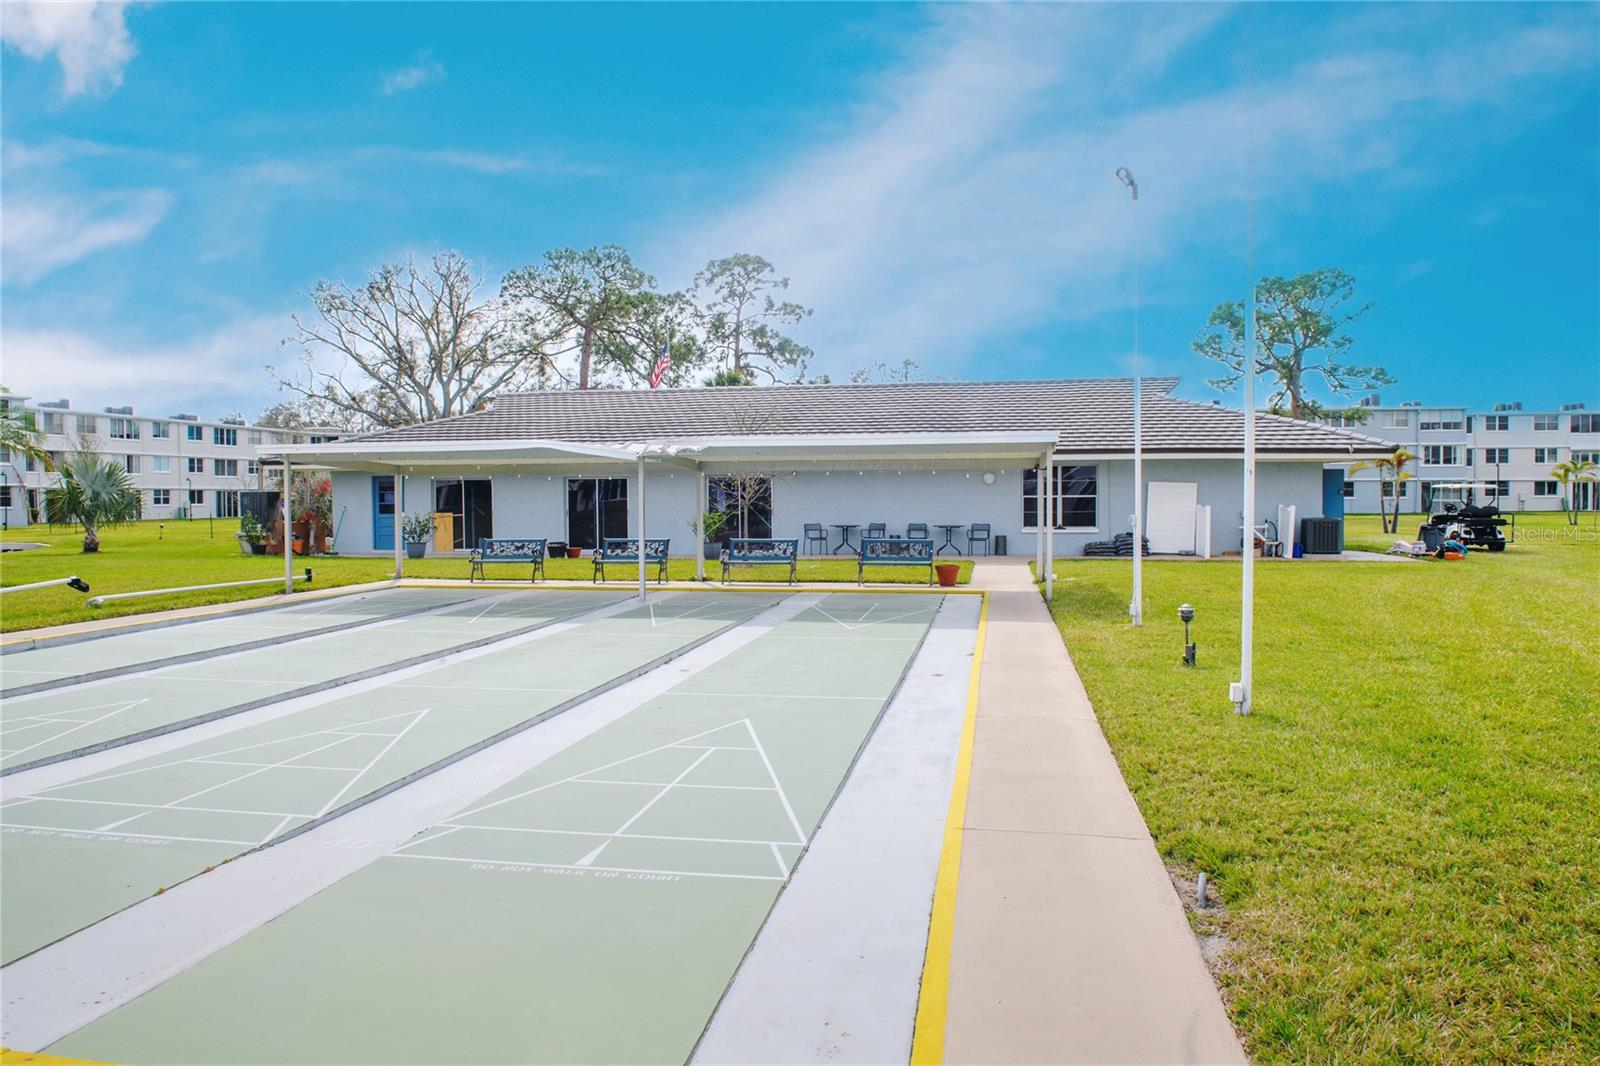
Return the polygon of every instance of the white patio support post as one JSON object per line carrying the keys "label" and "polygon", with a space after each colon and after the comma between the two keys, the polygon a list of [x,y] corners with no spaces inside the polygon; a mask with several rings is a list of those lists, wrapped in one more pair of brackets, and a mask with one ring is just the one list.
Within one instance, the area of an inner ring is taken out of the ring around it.
{"label": "white patio support post", "polygon": [[1036,520],[1035,569],[1040,581],[1044,576],[1044,538],[1045,516],[1044,470],[1042,462],[1037,464],[1034,471],[1036,487]]}
{"label": "white patio support post", "polygon": [[1045,542],[1045,562],[1044,566],[1045,580],[1045,597],[1048,604],[1053,601],[1053,536],[1055,520],[1055,499],[1053,469],[1053,455],[1046,455],[1043,470],[1047,504],[1044,510],[1046,523]]}
{"label": "white patio support post", "polygon": [[703,467],[696,466],[697,497],[693,512],[695,540],[696,579],[701,582],[705,582],[704,531],[703,525],[707,494],[707,486],[706,475]]}
{"label": "white patio support post", "polygon": [[282,494],[284,577],[285,581],[284,590],[286,594],[293,592],[292,506],[290,493],[292,482],[291,461],[286,454],[283,458],[283,490]]}
{"label": "white patio support post", "polygon": [[1243,481],[1244,539],[1242,554],[1241,625],[1241,655],[1240,678],[1230,696],[1239,715],[1250,715],[1252,707],[1253,663],[1253,615],[1256,499],[1256,430],[1255,426],[1256,330],[1255,284],[1252,261],[1248,280],[1249,292],[1246,309],[1243,369],[1243,401],[1244,435]]}
{"label": "white patio support post", "polygon": [[638,458],[637,472],[638,480],[638,529],[637,533],[639,602],[644,603],[647,593],[646,576],[646,502],[645,479],[645,451],[641,448]]}
{"label": "white patio support post", "polygon": [[[1133,255],[1133,349],[1132,356],[1133,388],[1133,484],[1134,500],[1133,523],[1133,589],[1129,609],[1131,625],[1142,626],[1142,572],[1144,511],[1142,436],[1141,380],[1139,357],[1140,252],[1137,228],[1135,224]],[[1130,190],[1132,204],[1138,202],[1138,188],[1133,175],[1125,166],[1116,171],[1117,178]]]}
{"label": "white patio support post", "polygon": [[404,502],[404,475],[397,467],[394,476],[394,533],[393,540],[395,577],[397,581],[403,577],[404,557],[403,534]]}

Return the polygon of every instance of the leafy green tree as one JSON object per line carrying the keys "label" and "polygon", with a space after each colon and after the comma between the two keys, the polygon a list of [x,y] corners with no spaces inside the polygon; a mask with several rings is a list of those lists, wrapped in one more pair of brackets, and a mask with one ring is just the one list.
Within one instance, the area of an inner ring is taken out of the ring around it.
{"label": "leafy green tree", "polygon": [[18,410],[7,404],[0,408],[0,448],[7,449],[14,454],[35,460],[46,470],[53,469],[54,464],[50,453],[43,447],[43,435],[30,411]]}
{"label": "leafy green tree", "polygon": [[1577,526],[1579,518],[1576,497],[1577,486],[1582,483],[1595,483],[1600,476],[1596,463],[1587,459],[1572,458],[1555,464],[1550,472],[1550,476],[1563,486],[1566,492],[1568,517],[1569,524]]}
{"label": "leafy green tree", "polygon": [[740,371],[727,367],[720,367],[707,374],[702,380],[702,384],[708,387],[730,387],[753,386],[755,381],[748,371]]}
{"label": "leafy green tree", "polygon": [[790,278],[778,277],[772,264],[760,256],[742,253],[709,262],[695,277],[693,293],[700,309],[704,339],[709,356],[733,374],[753,379],[758,375],[776,384],[801,380],[812,351],[781,332],[779,328],[796,324],[813,314],[812,310],[794,302],[777,299],[775,295],[788,289]]}
{"label": "leafy green tree", "polygon": [[696,309],[685,293],[660,294],[646,291],[636,298],[629,314],[604,335],[597,348],[597,364],[607,378],[615,378],[630,386],[647,386],[664,346],[668,347],[669,365],[660,384],[670,387],[684,385],[705,361],[704,347],[695,330]]}
{"label": "leafy green tree", "polygon": [[136,521],[141,516],[141,496],[122,467],[91,451],[79,451],[68,455],[59,468],[60,482],[45,491],[46,515],[52,525],[80,525],[84,531],[83,552],[97,552],[100,546],[99,531],[101,527]]}
{"label": "leafy green tree", "polygon": [[626,250],[615,244],[581,250],[566,247],[547,252],[540,263],[509,273],[502,282],[501,297],[516,308],[526,346],[552,365],[556,359],[576,354],[577,366],[573,382],[578,389],[592,388],[606,368],[603,360],[626,353],[637,355],[627,342],[627,332],[641,313],[648,314],[647,302],[656,283],[651,275],[634,265]]}
{"label": "leafy green tree", "polygon": [[[1342,330],[1371,308],[1371,302],[1352,307],[1356,279],[1339,269],[1325,268],[1289,278],[1266,277],[1257,282],[1256,370],[1272,376],[1276,382],[1268,406],[1293,418],[1312,418],[1335,412],[1305,395],[1309,377],[1314,376],[1337,397],[1394,383],[1394,378],[1383,368],[1344,361],[1355,340]],[[1197,354],[1224,365],[1226,373],[1207,382],[1222,391],[1232,391],[1243,375],[1245,311],[1243,300],[1218,304],[1191,346]]]}
{"label": "leafy green tree", "polygon": [[[1385,533],[1397,532],[1399,523],[1399,502],[1401,487],[1405,481],[1412,479],[1414,475],[1405,468],[1417,458],[1414,454],[1402,448],[1389,455],[1377,457],[1352,464],[1347,470],[1352,473],[1367,469],[1376,469],[1380,475],[1379,494],[1381,527]],[[1392,498],[1394,503],[1392,516],[1388,504]],[[1385,491],[1384,485],[1390,486],[1389,491]]]}

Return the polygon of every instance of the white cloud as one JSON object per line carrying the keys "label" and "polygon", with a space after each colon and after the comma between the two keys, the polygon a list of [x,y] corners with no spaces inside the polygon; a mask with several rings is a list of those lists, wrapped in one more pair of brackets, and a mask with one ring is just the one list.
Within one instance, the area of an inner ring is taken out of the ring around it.
{"label": "white cloud", "polygon": [[137,51],[125,23],[126,4],[118,0],[107,2],[61,2],[57,0],[12,0],[0,5],[0,41],[31,58],[43,59],[53,55],[61,67],[63,95],[68,98],[84,93],[115,88],[122,83],[123,70]]}
{"label": "white cloud", "polygon": [[417,54],[408,66],[386,72],[381,76],[380,89],[385,96],[416,89],[427,84],[442,81],[446,78],[445,68],[432,55],[430,51],[424,50]]}
{"label": "white cloud", "polygon": [[[1592,23],[1563,12],[1521,30],[1490,27],[1446,47],[1335,51],[1262,76],[1253,91],[1226,77],[1236,28],[1211,36],[1220,8],[1156,7],[945,7],[900,70],[877,85],[846,133],[781,162],[759,193],[711,217],[686,220],[661,243],[680,258],[666,276],[684,278],[708,258],[738,250],[763,254],[794,279],[791,296],[818,308],[804,338],[819,350],[817,369],[838,374],[875,361],[915,357],[931,370],[980,373],[983,343],[1039,324],[1125,305],[1129,264],[1136,244],[1151,264],[1200,243],[1238,242],[1251,183],[1262,205],[1281,205],[1314,196],[1319,183],[1405,176],[1405,160],[1418,158],[1429,117],[1472,110],[1476,118],[1508,104],[1526,80],[1593,66]],[[1200,92],[1136,94],[1136,87],[1172,84],[1163,77],[1178,56],[1203,61],[1219,76]],[[1137,209],[1111,175],[1119,164],[1133,168],[1142,186]],[[1043,365],[1041,373],[1113,372],[1115,367]]]}
{"label": "white cloud", "polygon": [[8,192],[3,205],[3,228],[0,232],[0,273],[7,284],[30,284],[59,269],[102,250],[143,240],[163,219],[173,203],[173,196],[164,190],[152,189],[75,196],[36,188],[31,191]]}
{"label": "white cloud", "polygon": [[125,343],[71,329],[5,328],[3,336],[6,384],[17,394],[49,398],[67,395],[78,408],[92,409],[113,404],[133,404],[138,410],[152,414],[197,409],[196,413],[218,414],[236,408],[254,414],[277,400],[276,389],[263,366],[278,359],[279,344],[291,327],[288,314],[244,316],[212,331],[166,343],[135,339]]}

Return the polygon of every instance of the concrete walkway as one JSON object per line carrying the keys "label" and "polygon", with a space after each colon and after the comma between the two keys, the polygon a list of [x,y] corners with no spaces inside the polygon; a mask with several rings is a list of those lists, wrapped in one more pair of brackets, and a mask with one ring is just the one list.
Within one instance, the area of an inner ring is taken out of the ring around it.
{"label": "concrete walkway", "polygon": [[1150,835],[1118,768],[1066,649],[1021,559],[978,563],[972,586],[990,591],[986,647],[981,677],[952,939],[944,1056],[951,1063],[1236,1063],[1246,1061]]}

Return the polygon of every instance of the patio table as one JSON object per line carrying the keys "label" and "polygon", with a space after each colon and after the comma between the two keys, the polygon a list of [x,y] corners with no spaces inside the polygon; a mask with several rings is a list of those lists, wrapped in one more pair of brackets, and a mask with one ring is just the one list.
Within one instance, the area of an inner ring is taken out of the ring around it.
{"label": "patio table", "polygon": [[832,523],[833,528],[839,530],[841,543],[833,549],[833,554],[838,554],[847,551],[854,552],[858,550],[849,540],[849,531],[860,528],[858,523]]}
{"label": "patio table", "polygon": [[935,523],[936,527],[944,532],[944,542],[937,550],[935,554],[943,554],[947,549],[959,555],[961,550],[953,544],[954,533],[961,528],[961,523]]}

